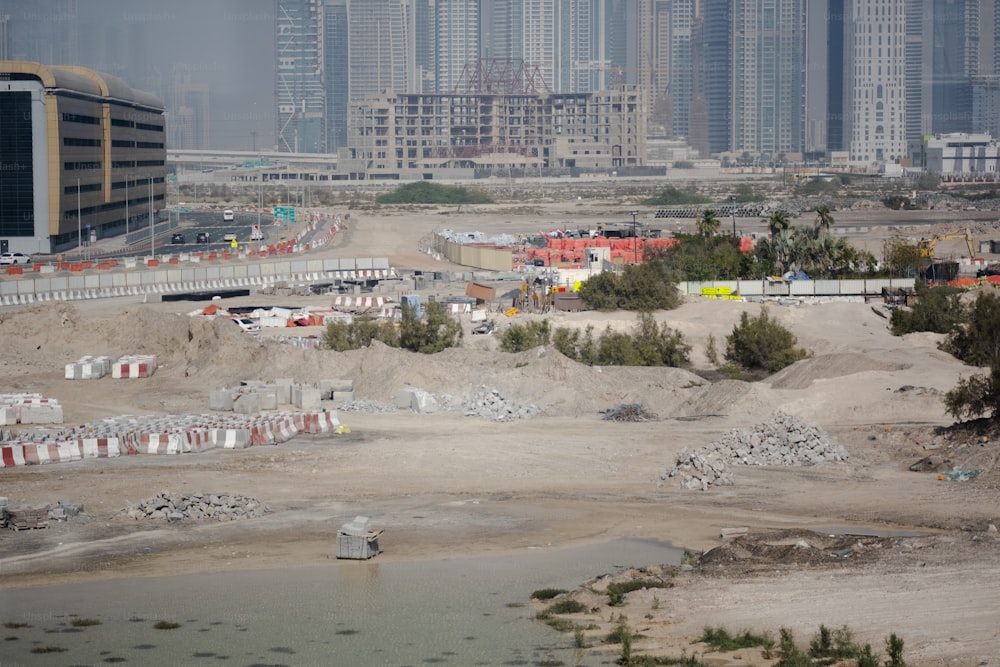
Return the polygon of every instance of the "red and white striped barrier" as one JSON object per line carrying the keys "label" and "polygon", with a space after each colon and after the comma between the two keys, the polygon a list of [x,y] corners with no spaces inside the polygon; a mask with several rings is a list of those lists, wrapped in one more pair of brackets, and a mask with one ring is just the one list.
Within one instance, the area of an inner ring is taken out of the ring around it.
{"label": "red and white striped barrier", "polygon": [[152,376],[157,367],[157,357],[154,355],[130,355],[121,357],[112,364],[112,376],[115,379],[134,378],[147,378]]}
{"label": "red and white striped barrier", "polygon": [[380,307],[386,304],[386,297],[373,297],[347,296],[339,295],[333,298],[333,308],[375,308]]}
{"label": "red and white striped barrier", "polygon": [[252,443],[251,433],[249,429],[227,428],[218,428],[209,430],[214,446],[226,449],[242,449],[250,447]]}
{"label": "red and white striped barrier", "polygon": [[82,438],[77,441],[81,454],[82,458],[86,459],[93,458],[111,458],[120,456],[121,450],[118,438]]}
{"label": "red and white striped barrier", "polygon": [[464,314],[471,313],[472,307],[470,303],[447,303],[447,313],[453,315]]}
{"label": "red and white striped barrier", "polygon": [[141,433],[136,444],[136,452],[140,454],[179,454],[183,452],[184,448],[184,440],[180,434],[174,433]]}

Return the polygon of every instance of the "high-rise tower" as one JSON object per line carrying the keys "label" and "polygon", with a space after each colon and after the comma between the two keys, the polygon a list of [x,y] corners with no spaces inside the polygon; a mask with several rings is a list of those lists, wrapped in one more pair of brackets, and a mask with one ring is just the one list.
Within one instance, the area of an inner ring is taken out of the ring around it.
{"label": "high-rise tower", "polygon": [[323,78],[324,58],[323,22],[324,16],[322,0],[276,0],[276,68],[275,72],[276,136],[278,150],[293,152],[326,152],[326,103]]}

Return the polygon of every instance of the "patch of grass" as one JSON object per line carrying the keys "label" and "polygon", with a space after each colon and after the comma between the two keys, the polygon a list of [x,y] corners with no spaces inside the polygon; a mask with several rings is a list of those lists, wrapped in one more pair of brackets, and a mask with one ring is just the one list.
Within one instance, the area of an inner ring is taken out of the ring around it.
{"label": "patch of grass", "polygon": [[702,636],[695,641],[706,644],[716,651],[725,652],[747,648],[758,647],[769,649],[775,644],[772,637],[766,634],[754,634],[747,630],[734,635],[724,628],[720,627],[715,628],[705,627]]}
{"label": "patch of grass", "polygon": [[354,629],[343,629],[341,630],[337,630],[335,634],[340,635],[346,635],[344,636],[357,634],[361,631]]}
{"label": "patch of grass", "polygon": [[603,642],[607,644],[620,644],[645,637],[642,635],[634,632],[622,621],[604,638]]}
{"label": "patch of grass", "polygon": [[556,617],[545,611],[537,613],[535,618],[560,633],[566,633],[574,631],[577,626],[572,620]]}
{"label": "patch of grass", "polygon": [[616,582],[609,584],[607,591],[611,606],[621,606],[624,602],[624,598],[627,593],[642,589],[655,588],[666,588],[672,586],[672,584],[654,579],[647,580],[638,579],[624,582]]}
{"label": "patch of grass", "polygon": [[12,629],[31,628],[30,624],[21,622],[8,621],[3,624],[3,628]]}
{"label": "patch of grass", "polygon": [[32,648],[30,652],[36,654],[58,653],[67,651],[67,648],[57,646],[49,645],[47,646],[37,646]]}
{"label": "patch of grass", "polygon": [[4,639],[6,641],[15,641],[20,640],[18,636],[11,635],[9,636],[5,636]]}
{"label": "patch of grass", "polygon": [[546,659],[541,661],[537,663],[540,667],[561,667],[565,665],[563,661],[555,659]]}
{"label": "patch of grass", "polygon": [[155,623],[153,627],[156,629],[165,630],[176,629],[182,626],[180,625],[182,624],[174,622],[161,620]]}
{"label": "patch of grass", "polygon": [[529,598],[539,600],[549,600],[568,592],[567,590],[555,588],[545,588],[534,591]]}
{"label": "patch of grass", "polygon": [[75,627],[87,627],[101,625],[102,623],[99,619],[87,618],[75,618],[71,620],[71,625]]}

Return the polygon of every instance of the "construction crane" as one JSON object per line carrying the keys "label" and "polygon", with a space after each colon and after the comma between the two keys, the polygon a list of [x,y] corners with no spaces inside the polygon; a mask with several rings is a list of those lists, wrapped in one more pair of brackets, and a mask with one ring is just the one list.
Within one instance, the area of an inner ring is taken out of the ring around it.
{"label": "construction crane", "polygon": [[917,244],[918,249],[922,258],[933,259],[935,256],[935,248],[938,243],[945,240],[961,238],[965,240],[969,254],[970,259],[975,257],[974,241],[971,234],[967,228],[966,230],[938,234],[929,239],[925,238],[920,239]]}

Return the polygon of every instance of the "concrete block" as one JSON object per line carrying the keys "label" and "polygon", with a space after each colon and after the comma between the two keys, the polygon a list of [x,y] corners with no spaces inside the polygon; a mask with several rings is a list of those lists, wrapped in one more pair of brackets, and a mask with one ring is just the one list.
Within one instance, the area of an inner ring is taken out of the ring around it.
{"label": "concrete block", "polygon": [[233,391],[228,389],[210,390],[209,399],[209,409],[216,411],[234,411],[234,405]]}
{"label": "concrete block", "polygon": [[413,393],[410,407],[415,412],[423,414],[436,412],[439,408],[437,401],[430,393],[422,390],[415,390]]}
{"label": "concrete block", "polygon": [[320,391],[318,388],[300,385],[295,385],[292,389],[292,403],[297,409],[304,410],[319,410],[321,401],[320,396]]}
{"label": "concrete block", "polygon": [[254,414],[260,412],[261,408],[261,397],[255,393],[246,393],[237,397],[233,404],[233,409],[236,413],[243,414]]}
{"label": "concrete block", "polygon": [[410,409],[412,404],[413,395],[416,390],[411,388],[398,389],[395,396],[395,406],[399,409]]}
{"label": "concrete block", "polygon": [[254,393],[260,397],[261,405],[261,409],[266,410],[277,410],[278,402],[278,395],[281,388],[271,385],[255,388]]}
{"label": "concrete block", "polygon": [[332,397],[334,392],[353,392],[353,380],[347,379],[328,379],[326,380],[320,380],[320,390],[323,398]]}
{"label": "concrete block", "polygon": [[279,388],[278,395],[278,401],[282,404],[292,404],[292,388],[295,384],[294,379],[290,378],[276,378],[272,383]]}
{"label": "concrete block", "polygon": [[14,407],[10,405],[0,405],[0,425],[11,425],[16,424],[16,413]]}
{"label": "concrete block", "polygon": [[354,391],[334,391],[331,397],[333,401],[339,403],[350,402],[354,401]]}
{"label": "concrete block", "polygon": [[62,423],[63,419],[62,405],[51,403],[43,404],[25,404],[20,406],[21,419],[20,420],[22,424],[35,424]]}

